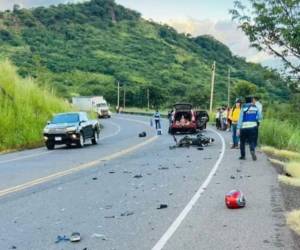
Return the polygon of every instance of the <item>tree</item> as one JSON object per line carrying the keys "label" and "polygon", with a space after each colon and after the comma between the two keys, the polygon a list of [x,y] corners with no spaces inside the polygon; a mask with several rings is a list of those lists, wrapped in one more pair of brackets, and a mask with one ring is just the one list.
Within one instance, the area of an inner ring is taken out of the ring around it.
{"label": "tree", "polygon": [[300,0],[247,0],[250,2],[251,10],[250,10],[239,1],[235,1],[235,9],[231,10],[230,11],[234,20],[238,21],[240,27],[248,37],[252,46],[261,51],[265,51],[282,59],[286,67],[290,72],[295,74],[300,73]]}
{"label": "tree", "polygon": [[246,97],[252,95],[253,95],[256,93],[257,89],[256,85],[247,81],[243,80],[236,80],[233,87],[233,91],[232,91],[233,96],[238,97]]}

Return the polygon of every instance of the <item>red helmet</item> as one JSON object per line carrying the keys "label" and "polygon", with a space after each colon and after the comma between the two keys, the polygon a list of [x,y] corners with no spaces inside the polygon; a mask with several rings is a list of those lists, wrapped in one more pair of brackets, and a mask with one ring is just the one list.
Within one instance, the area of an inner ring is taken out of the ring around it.
{"label": "red helmet", "polygon": [[245,207],[246,203],[245,197],[244,197],[243,193],[237,190],[233,190],[229,192],[228,192],[225,197],[225,202],[227,207],[231,209],[241,208]]}

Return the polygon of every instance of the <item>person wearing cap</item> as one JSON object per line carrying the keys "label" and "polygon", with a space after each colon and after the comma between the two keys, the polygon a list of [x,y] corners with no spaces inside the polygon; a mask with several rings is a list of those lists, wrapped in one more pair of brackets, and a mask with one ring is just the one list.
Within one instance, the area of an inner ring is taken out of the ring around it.
{"label": "person wearing cap", "polygon": [[245,101],[246,101],[244,105],[242,106],[239,119],[237,126],[238,131],[237,133],[240,137],[240,151],[241,155],[239,159],[241,160],[245,160],[246,154],[245,150],[245,146],[246,142],[248,142],[250,147],[250,151],[253,161],[257,160],[257,158],[255,152],[256,144],[256,140],[258,129],[257,130],[258,123],[261,119],[261,114],[259,110],[254,103],[254,98],[252,97],[247,97]]}
{"label": "person wearing cap", "polygon": [[232,142],[232,147],[230,148],[234,149],[239,147],[239,137],[237,133],[237,125],[239,120],[241,108],[241,99],[237,98],[235,102],[235,104],[232,109],[230,113],[230,117],[229,118],[231,121]]}

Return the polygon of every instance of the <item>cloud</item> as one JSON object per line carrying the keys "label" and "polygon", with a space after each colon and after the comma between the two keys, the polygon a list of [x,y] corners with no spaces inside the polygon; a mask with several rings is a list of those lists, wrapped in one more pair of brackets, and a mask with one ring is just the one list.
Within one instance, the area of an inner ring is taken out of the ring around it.
{"label": "cloud", "polygon": [[249,61],[257,63],[262,63],[265,61],[269,61],[273,57],[263,52],[258,52],[255,48],[250,48],[250,44],[248,39],[244,33],[240,30],[238,28],[236,24],[229,20],[223,20],[213,21],[209,19],[201,20],[191,18],[186,19],[178,20],[171,20],[167,21],[167,24],[173,27],[180,32],[189,33],[194,36],[205,35],[211,35],[229,47],[234,54],[239,56],[244,57]]}

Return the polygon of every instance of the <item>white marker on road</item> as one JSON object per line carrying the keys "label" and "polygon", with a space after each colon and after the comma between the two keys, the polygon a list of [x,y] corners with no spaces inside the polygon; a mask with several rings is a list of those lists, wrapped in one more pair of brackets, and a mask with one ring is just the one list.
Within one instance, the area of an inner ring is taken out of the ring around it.
{"label": "white marker on road", "polygon": [[224,139],[221,134],[216,131],[212,130],[210,131],[212,131],[218,135],[221,140],[222,144],[222,150],[220,155],[217,161],[214,166],[211,170],[208,176],[204,182],[183,210],[171,225],[160,239],[152,249],[153,250],[161,250],[166,244],[176,231],[181,224],[197,202],[211,181],[224,157],[225,149],[226,148]]}

